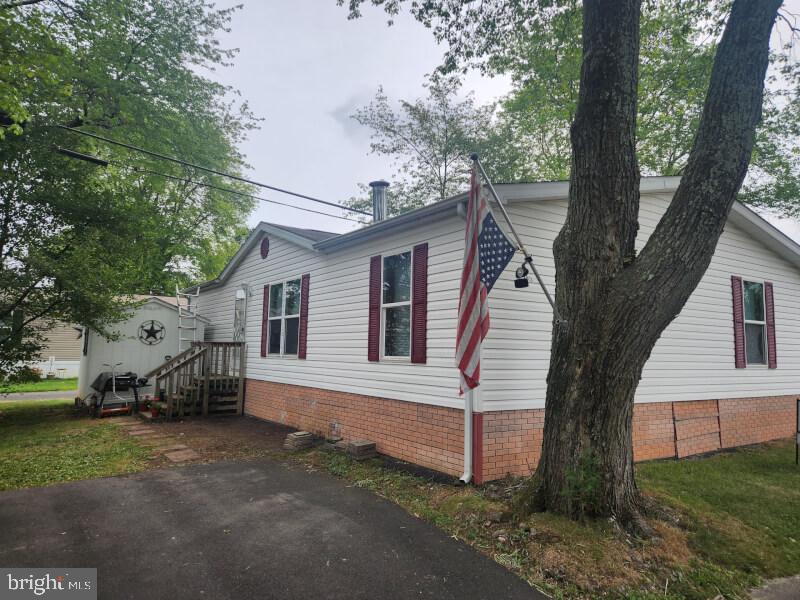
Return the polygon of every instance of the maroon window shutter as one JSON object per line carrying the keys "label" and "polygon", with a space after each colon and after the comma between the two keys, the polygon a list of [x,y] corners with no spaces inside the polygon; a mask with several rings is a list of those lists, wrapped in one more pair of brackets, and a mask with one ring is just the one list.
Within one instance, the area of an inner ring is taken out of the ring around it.
{"label": "maroon window shutter", "polygon": [[428,243],[423,243],[414,247],[412,257],[413,267],[412,298],[412,335],[411,363],[426,363],[427,355],[427,297]]}
{"label": "maroon window shutter", "polygon": [[775,329],[773,286],[772,282],[765,282],[764,285],[766,321],[767,327],[767,338],[768,366],[771,370],[777,368],[776,344]]}
{"label": "maroon window shutter", "polygon": [[298,356],[299,359],[306,359],[307,349],[308,308],[308,301],[310,281],[310,274],[303,274],[301,281],[301,295],[300,318],[299,325]]}
{"label": "maroon window shutter", "polygon": [[267,356],[268,317],[269,313],[269,294],[270,286],[265,284],[263,291],[263,306],[261,330],[261,343],[260,354],[263,358]]}
{"label": "maroon window shutter", "polygon": [[380,351],[379,352],[380,339],[381,279],[382,257],[379,255],[371,258],[370,263],[369,296],[369,313],[368,336],[368,361],[379,361]]}
{"label": "maroon window shutter", "polygon": [[744,313],[742,283],[741,277],[736,276],[732,276],[731,279],[733,306],[735,365],[736,368],[746,368],[745,342]]}

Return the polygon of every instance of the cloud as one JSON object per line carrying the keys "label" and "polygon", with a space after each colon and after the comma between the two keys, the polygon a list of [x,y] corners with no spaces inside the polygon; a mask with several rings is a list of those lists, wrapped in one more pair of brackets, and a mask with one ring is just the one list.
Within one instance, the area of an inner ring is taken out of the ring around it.
{"label": "cloud", "polygon": [[351,95],[347,100],[330,110],[328,114],[342,129],[346,137],[355,143],[362,144],[368,143],[370,138],[371,132],[369,128],[361,125],[354,119],[350,117],[356,110],[368,104],[372,98],[375,92],[364,91]]}

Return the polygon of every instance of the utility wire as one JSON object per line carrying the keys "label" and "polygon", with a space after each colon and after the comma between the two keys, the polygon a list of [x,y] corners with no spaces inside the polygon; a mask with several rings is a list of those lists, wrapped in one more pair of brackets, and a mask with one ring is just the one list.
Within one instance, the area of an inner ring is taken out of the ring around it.
{"label": "utility wire", "polygon": [[257,196],[231,188],[194,180],[131,165],[124,164],[117,161],[101,159],[97,157],[56,146],[56,151],[67,156],[103,166],[111,165],[138,173],[144,173],[169,179],[188,184],[195,185],[254,199],[263,202],[275,204],[333,218],[359,223],[357,219],[332,214],[286,203]]}
{"label": "utility wire", "polygon": [[162,160],[165,160],[224,177],[279,192],[342,209],[348,211],[365,215],[372,216],[371,213],[342,205],[330,202],[306,195],[258,182],[250,179],[194,164],[183,160],[158,153],[98,135],[93,133],[62,125],[55,125],[55,127],[129,149],[138,152],[146,154]]}
{"label": "utility wire", "polygon": [[263,202],[275,204],[328,217],[359,223],[362,223],[356,219],[332,214],[265,198],[242,192],[234,189],[180,177],[134,166],[123,165],[112,160],[110,164],[139,173],[144,173],[152,175],[159,176],[188,184],[192,184],[249,198]]}

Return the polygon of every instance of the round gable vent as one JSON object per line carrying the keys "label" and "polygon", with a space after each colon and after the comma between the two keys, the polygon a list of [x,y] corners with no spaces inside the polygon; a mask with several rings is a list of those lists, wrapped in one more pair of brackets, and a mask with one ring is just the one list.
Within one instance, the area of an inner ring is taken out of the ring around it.
{"label": "round gable vent", "polygon": [[266,259],[268,255],[269,251],[269,241],[268,237],[264,237],[261,242],[260,249],[260,254],[262,259]]}

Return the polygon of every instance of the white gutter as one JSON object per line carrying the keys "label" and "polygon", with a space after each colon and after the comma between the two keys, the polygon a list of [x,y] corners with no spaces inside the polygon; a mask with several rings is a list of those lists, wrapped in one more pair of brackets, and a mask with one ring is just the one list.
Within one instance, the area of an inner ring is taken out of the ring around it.
{"label": "white gutter", "polygon": [[464,473],[459,480],[467,485],[472,479],[473,475],[473,466],[472,462],[473,448],[473,402],[474,390],[469,390],[464,393]]}

